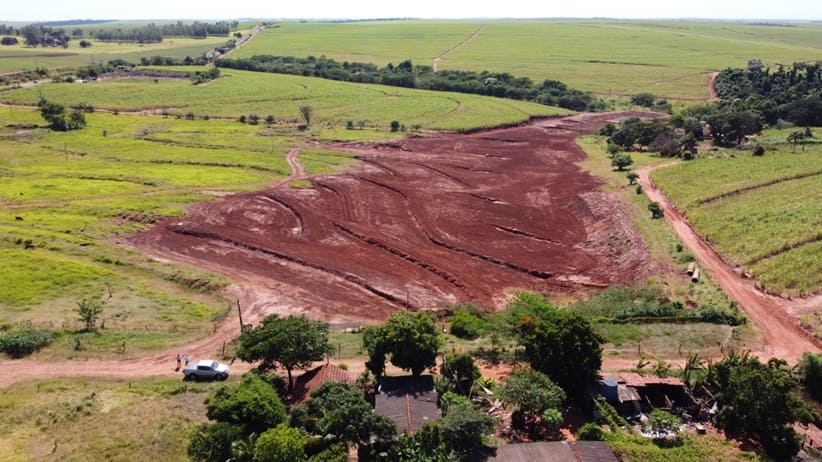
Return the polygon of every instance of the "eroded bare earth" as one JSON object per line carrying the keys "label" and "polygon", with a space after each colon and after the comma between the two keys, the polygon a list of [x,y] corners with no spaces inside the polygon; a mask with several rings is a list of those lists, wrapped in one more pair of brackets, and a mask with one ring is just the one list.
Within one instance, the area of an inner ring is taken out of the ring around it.
{"label": "eroded bare earth", "polygon": [[313,179],[314,189],[296,189],[280,186],[264,191],[234,195],[192,207],[184,218],[170,219],[133,239],[132,244],[152,255],[211,269],[232,277],[238,284],[238,294],[255,314],[301,312],[332,322],[382,319],[407,305],[414,309],[436,307],[469,300],[486,306],[500,304],[512,288],[574,292],[582,288],[641,279],[649,275],[649,256],[645,245],[615,197],[601,190],[602,181],[580,169],[575,163],[585,156],[573,139],[610,121],[638,113],[585,114],[522,126],[470,134],[404,140],[379,145],[341,144],[331,148],[356,153],[361,161],[353,172]]}

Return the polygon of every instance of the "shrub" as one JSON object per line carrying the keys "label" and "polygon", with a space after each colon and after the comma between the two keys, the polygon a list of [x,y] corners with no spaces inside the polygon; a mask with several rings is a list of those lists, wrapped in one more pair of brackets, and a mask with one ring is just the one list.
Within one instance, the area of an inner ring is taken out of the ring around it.
{"label": "shrub", "polygon": [[396,120],[394,120],[390,122],[391,132],[395,132],[399,131],[400,127],[400,122]]}
{"label": "shrub", "polygon": [[476,339],[484,333],[488,325],[486,321],[477,316],[462,309],[457,309],[452,316],[450,331],[451,334],[457,337],[465,339]]}
{"label": "shrub", "polygon": [[55,335],[51,331],[29,327],[19,329],[0,334],[0,351],[4,352],[12,358],[20,358],[27,356],[48,345],[53,341]]}
{"label": "shrub", "polygon": [[605,433],[601,427],[597,424],[593,422],[589,422],[582,426],[579,430],[576,436],[577,440],[586,441],[605,441]]}

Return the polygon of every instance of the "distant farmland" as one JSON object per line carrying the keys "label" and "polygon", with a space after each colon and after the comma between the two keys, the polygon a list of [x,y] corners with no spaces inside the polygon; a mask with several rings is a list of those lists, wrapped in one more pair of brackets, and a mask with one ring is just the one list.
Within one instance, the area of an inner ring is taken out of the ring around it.
{"label": "distant farmland", "polygon": [[[733,67],[744,67],[749,59],[758,58],[769,66],[822,59],[822,27],[817,25],[765,26],[713,23],[585,20],[530,20],[475,22],[429,21],[346,23],[281,23],[279,28],[268,29],[232,56],[237,58],[263,54],[296,56],[323,55],[342,61],[372,62],[379,65],[410,59],[417,64],[432,65],[434,58],[454,48],[437,66],[442,69],[508,72],[541,81],[545,79],[560,80],[575,88],[613,96],[628,95],[646,91],[674,99],[696,100],[708,98],[707,85],[710,71]],[[455,47],[478,31],[478,36]]]}
{"label": "distant farmland", "polygon": [[195,86],[187,79],[167,79],[133,78],[77,84],[73,83],[49,84],[0,93],[0,102],[34,105],[40,96],[68,105],[86,103],[98,108],[116,109],[120,111],[165,110],[172,114],[182,115],[192,112],[198,116],[206,115],[236,118],[242,115],[256,114],[264,118],[270,114],[279,120],[299,120],[299,106],[308,105],[314,107],[316,121],[344,126],[350,120],[356,122],[362,120],[369,126],[387,127],[394,119],[410,128],[414,125],[435,129],[462,130],[522,122],[532,117],[565,114],[567,110],[526,102],[455,93],[415,90],[377,85],[358,84],[295,76],[224,70],[222,77],[206,85]]}

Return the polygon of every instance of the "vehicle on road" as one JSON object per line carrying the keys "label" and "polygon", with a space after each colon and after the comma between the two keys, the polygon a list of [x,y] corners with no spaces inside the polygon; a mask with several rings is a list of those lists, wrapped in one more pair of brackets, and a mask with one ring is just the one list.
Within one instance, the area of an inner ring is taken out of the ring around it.
{"label": "vehicle on road", "polygon": [[229,374],[229,367],[226,365],[214,360],[207,359],[188,365],[183,369],[184,379],[187,380],[225,380]]}

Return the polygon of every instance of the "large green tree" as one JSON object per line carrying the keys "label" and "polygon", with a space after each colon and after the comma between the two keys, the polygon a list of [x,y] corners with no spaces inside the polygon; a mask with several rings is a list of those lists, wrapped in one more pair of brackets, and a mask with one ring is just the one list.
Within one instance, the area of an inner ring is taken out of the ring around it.
{"label": "large green tree", "polygon": [[494,428],[493,421],[489,415],[474,409],[471,405],[459,405],[451,409],[443,419],[441,425],[441,434],[446,447],[460,454],[470,454],[484,447],[484,438],[492,432]]}
{"label": "large green tree", "polygon": [[242,440],[243,436],[243,431],[241,427],[224,422],[218,422],[213,424],[208,423],[199,425],[194,431],[188,444],[187,449],[187,453],[190,459],[194,462],[223,462],[233,458],[232,448],[235,442]]}
{"label": "large green tree", "polygon": [[326,382],[312,392],[309,401],[294,408],[291,415],[291,426],[302,428],[308,433],[326,438],[333,438],[350,443],[359,444],[369,444],[373,435],[379,440],[388,440],[396,434],[394,423],[386,417],[374,412],[371,406],[365,399],[361,391],[348,383],[334,382]]}
{"label": "large green tree", "polygon": [[392,364],[402,369],[411,371],[413,375],[420,375],[422,371],[435,365],[438,351],[441,345],[441,340],[438,334],[436,326],[432,318],[425,312],[412,313],[408,311],[400,311],[393,314],[383,325],[370,328],[363,335],[363,345],[369,354],[368,367],[376,375],[380,375],[384,369],[385,356],[389,356]]}
{"label": "large green tree", "polygon": [[304,450],[307,442],[305,437],[300,430],[291,428],[284,424],[281,424],[262,433],[255,443],[254,454],[255,462],[303,462],[308,460]]}
{"label": "large green tree", "polygon": [[471,356],[466,353],[458,353],[460,354],[446,356],[440,371],[442,376],[446,378],[451,384],[453,390],[463,395],[469,395],[474,382],[481,376],[479,370]]}
{"label": "large green tree", "polygon": [[811,395],[817,400],[822,400],[822,353],[815,353],[805,352],[797,365],[797,371],[800,382]]}
{"label": "large green tree", "polygon": [[525,354],[533,369],[544,373],[569,394],[583,393],[590,386],[596,382],[601,364],[603,338],[594,329],[590,322],[578,313],[560,310],[547,305],[541,297],[531,295],[525,298],[521,297],[516,303],[525,304],[513,311],[520,319],[514,321],[520,344],[525,347]]}
{"label": "large green tree", "polygon": [[236,425],[245,429],[246,433],[255,433],[259,434],[285,421],[287,417],[286,410],[276,390],[254,373],[245,375],[239,384],[232,386],[225,386],[218,389],[206,401],[207,416],[211,419]]}
{"label": "large green tree", "polygon": [[249,362],[260,361],[259,369],[264,371],[276,369],[277,363],[287,370],[289,391],[293,386],[292,370],[308,367],[312,362],[322,360],[326,354],[330,352],[330,346],[328,340],[328,325],[320,321],[312,321],[303,316],[289,316],[283,319],[273,315],[265,318],[260,325],[253,329],[243,332],[238,339],[237,356],[242,359]]}
{"label": "large green tree", "polygon": [[732,431],[741,431],[758,438],[770,457],[776,460],[791,460],[800,448],[798,438],[791,424],[797,421],[804,421],[810,419],[810,414],[805,404],[796,392],[798,383],[783,360],[772,359],[764,364],[755,357],[744,354],[732,353],[718,363],[708,365],[706,386],[713,391],[719,408],[716,418],[717,425],[724,429]]}
{"label": "large green tree", "polygon": [[521,368],[513,371],[504,385],[500,388],[500,399],[507,405],[516,407],[523,415],[527,423],[532,424],[548,410],[557,410],[566,398],[566,393],[547,376],[541,372]]}

